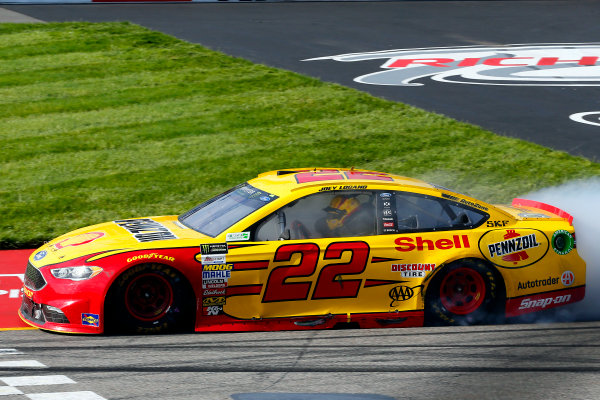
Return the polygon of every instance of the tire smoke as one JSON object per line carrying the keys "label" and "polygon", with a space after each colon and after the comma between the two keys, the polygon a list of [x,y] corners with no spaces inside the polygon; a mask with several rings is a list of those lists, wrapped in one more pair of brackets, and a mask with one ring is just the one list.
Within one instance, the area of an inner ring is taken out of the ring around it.
{"label": "tire smoke", "polygon": [[574,217],[573,224],[576,235],[577,250],[579,254],[586,262],[586,294],[583,301],[555,309],[553,313],[542,317],[543,322],[558,321],[585,321],[600,320],[600,200],[600,176],[582,180],[572,181],[556,187],[546,188],[520,197],[540,201],[557,207],[569,213]]}

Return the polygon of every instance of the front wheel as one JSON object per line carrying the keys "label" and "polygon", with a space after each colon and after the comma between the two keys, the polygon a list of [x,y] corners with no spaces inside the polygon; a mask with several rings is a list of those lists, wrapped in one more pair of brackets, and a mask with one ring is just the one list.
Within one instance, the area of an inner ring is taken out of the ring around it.
{"label": "front wheel", "polygon": [[501,322],[504,302],[503,282],[498,274],[482,261],[474,259],[466,259],[453,262],[448,265],[432,279],[425,297],[425,324],[430,325],[469,325]]}
{"label": "front wheel", "polygon": [[192,330],[194,323],[194,315],[193,311],[194,301],[193,292],[189,285],[179,272],[171,267],[160,264],[142,264],[128,270],[118,277],[108,294],[105,308],[106,322],[106,331],[111,332],[142,333],[154,333],[177,332]]}

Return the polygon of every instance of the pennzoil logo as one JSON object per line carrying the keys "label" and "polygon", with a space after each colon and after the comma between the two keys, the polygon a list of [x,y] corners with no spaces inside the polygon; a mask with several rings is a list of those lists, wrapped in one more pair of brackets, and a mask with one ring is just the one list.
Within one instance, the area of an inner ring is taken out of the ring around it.
{"label": "pennzoil logo", "polygon": [[543,232],[538,230],[524,228],[526,229],[497,229],[486,232],[481,238],[479,242],[479,248],[483,256],[488,260],[499,266],[509,268],[519,268],[531,265],[542,259],[546,254],[549,248],[549,240]]}
{"label": "pennzoil logo", "polygon": [[522,236],[514,230],[507,230],[507,232],[504,236],[505,240],[501,242],[490,244],[488,245],[489,253],[491,258],[500,257],[505,261],[514,262],[528,259],[529,257],[526,250],[540,246],[534,233],[524,236]]}
{"label": "pennzoil logo", "polygon": [[399,49],[370,52],[344,54],[308,59],[303,61],[331,60],[343,62],[359,62],[379,59],[383,61],[381,66],[382,70],[357,77],[353,80],[360,83],[375,85],[422,86],[426,77],[438,82],[483,85],[535,86],[600,86],[600,43],[553,43],[549,44],[513,44],[497,46],[471,46]]}

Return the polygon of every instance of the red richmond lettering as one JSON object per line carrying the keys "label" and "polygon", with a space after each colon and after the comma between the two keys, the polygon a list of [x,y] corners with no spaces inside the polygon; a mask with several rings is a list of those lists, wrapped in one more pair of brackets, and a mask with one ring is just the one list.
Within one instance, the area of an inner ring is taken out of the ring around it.
{"label": "red richmond lettering", "polygon": [[466,248],[471,248],[467,235],[453,235],[451,239],[442,238],[434,241],[420,237],[413,238],[409,237],[400,237],[394,240],[396,245],[398,245],[395,250],[402,252],[407,252],[415,250],[415,249],[420,251],[425,250],[443,250],[457,248],[455,249]]}
{"label": "red richmond lettering", "polygon": [[418,65],[423,65],[437,67],[453,67],[457,66],[462,67],[474,66],[479,64],[483,65],[503,67],[520,66],[552,66],[558,63],[574,63],[584,66],[594,66],[598,61],[599,57],[593,56],[584,56],[578,59],[561,59],[557,57],[506,57],[484,58],[467,58],[463,59],[443,58],[400,59],[397,59],[386,65],[387,68],[403,68]]}

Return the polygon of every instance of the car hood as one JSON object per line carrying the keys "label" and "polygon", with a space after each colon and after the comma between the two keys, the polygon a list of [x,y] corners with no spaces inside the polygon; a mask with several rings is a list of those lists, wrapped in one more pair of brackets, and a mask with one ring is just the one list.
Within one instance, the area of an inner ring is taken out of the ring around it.
{"label": "car hood", "polygon": [[29,259],[30,263],[36,267],[60,263],[88,255],[109,252],[117,252],[146,249],[155,249],[198,244],[198,239],[208,240],[213,239],[186,227],[177,220],[177,216],[158,216],[113,221],[86,227],[73,231],[52,240],[34,252]]}

